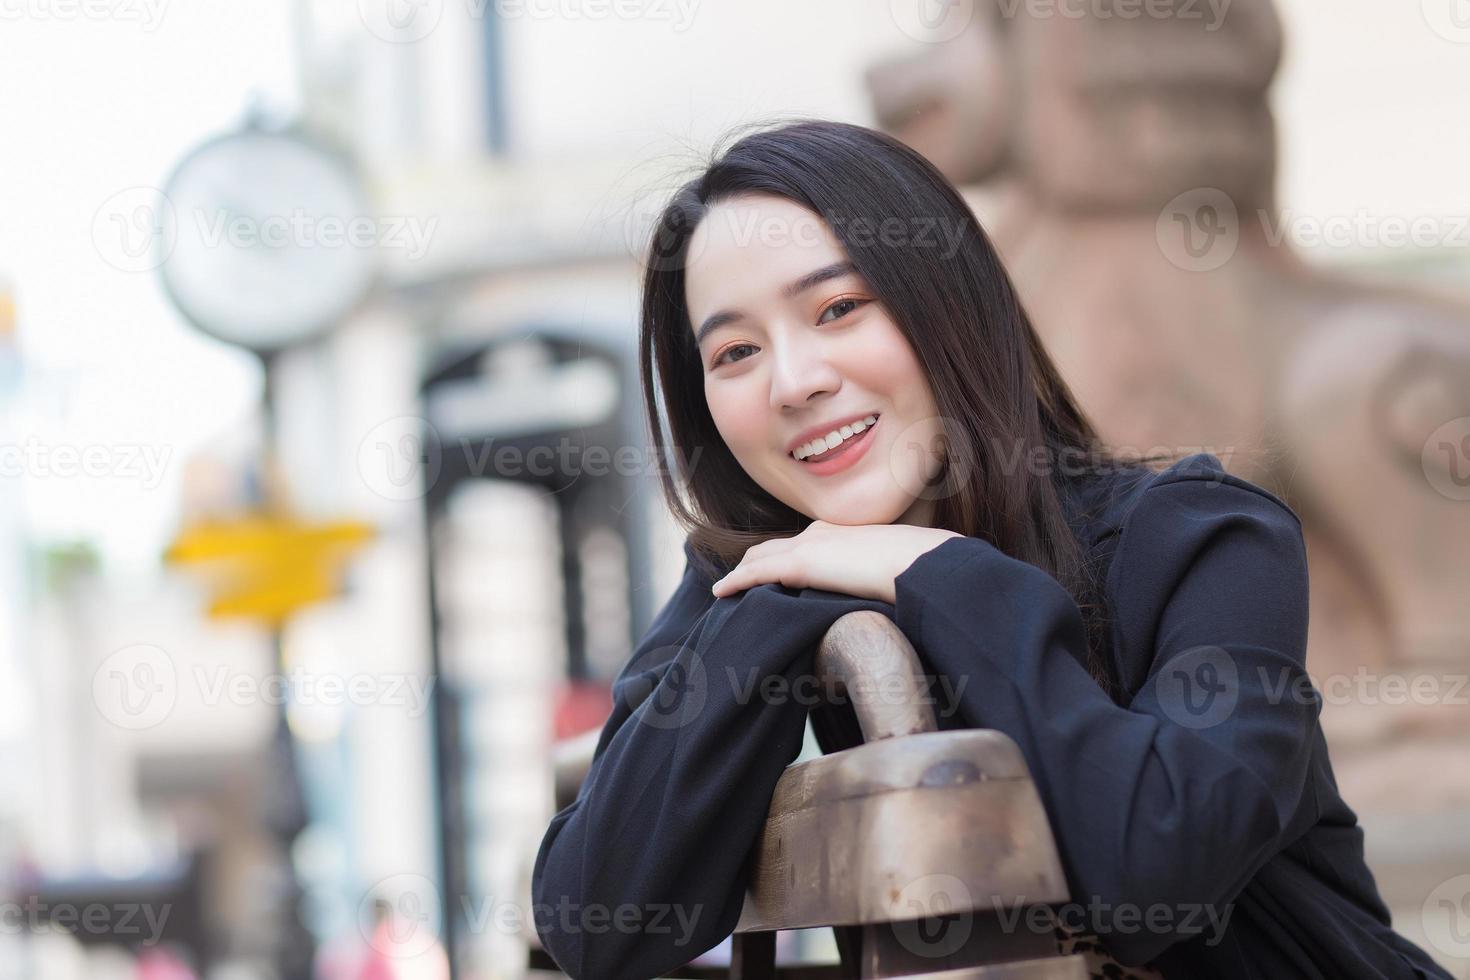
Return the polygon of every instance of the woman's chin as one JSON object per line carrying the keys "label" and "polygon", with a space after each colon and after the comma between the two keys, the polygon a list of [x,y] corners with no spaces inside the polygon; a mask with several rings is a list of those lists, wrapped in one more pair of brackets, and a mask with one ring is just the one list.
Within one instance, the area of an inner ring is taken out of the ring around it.
{"label": "woman's chin", "polygon": [[813,519],[833,524],[854,526],[886,524],[892,523],[903,513],[903,506],[887,505],[880,502],[876,504],[871,502],[860,502],[845,506],[828,506],[804,509],[806,513],[813,515]]}

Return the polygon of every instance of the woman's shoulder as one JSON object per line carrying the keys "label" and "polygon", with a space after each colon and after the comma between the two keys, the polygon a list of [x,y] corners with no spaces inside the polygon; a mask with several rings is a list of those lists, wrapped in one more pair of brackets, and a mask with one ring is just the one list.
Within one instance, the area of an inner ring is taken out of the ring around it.
{"label": "woman's shoulder", "polygon": [[1188,603],[1197,622],[1208,622],[1224,615],[1222,602],[1233,607],[1243,601],[1267,604],[1281,619],[1283,639],[1304,650],[1308,595],[1306,552],[1299,516],[1282,498],[1257,484],[1227,472],[1215,455],[1201,452],[1184,458],[1161,470],[1128,473],[1111,482],[1091,527],[1098,553],[1105,554],[1104,586],[1114,620],[1114,668],[1127,690],[1134,691],[1151,669],[1162,618],[1176,600]]}
{"label": "woman's shoulder", "polygon": [[1150,525],[1148,533],[1155,536],[1170,530],[1169,518],[1174,518],[1174,530],[1188,532],[1188,526],[1177,523],[1181,517],[1238,513],[1300,531],[1300,518],[1287,503],[1270,490],[1227,471],[1215,454],[1198,451],[1157,470],[1138,465],[1121,465],[1092,475],[1074,484],[1074,506],[1084,537],[1093,545],[1111,537],[1120,536],[1134,523]]}

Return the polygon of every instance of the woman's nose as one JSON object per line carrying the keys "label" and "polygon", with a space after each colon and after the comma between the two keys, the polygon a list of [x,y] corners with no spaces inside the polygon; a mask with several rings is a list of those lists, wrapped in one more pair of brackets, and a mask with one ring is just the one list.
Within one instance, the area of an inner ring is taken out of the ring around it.
{"label": "woman's nose", "polygon": [[841,376],[826,355],[819,339],[784,341],[774,351],[770,398],[773,409],[804,406],[818,393],[833,393],[841,387]]}

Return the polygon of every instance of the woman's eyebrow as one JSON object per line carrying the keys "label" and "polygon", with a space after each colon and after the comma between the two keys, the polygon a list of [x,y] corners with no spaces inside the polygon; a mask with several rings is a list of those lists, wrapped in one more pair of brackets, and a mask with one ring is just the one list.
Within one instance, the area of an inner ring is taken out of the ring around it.
{"label": "woman's eyebrow", "polygon": [[[855,268],[851,260],[843,260],[820,268],[804,275],[786,286],[782,291],[785,298],[794,298],[804,292],[824,282],[856,272]],[[696,332],[696,345],[701,344],[707,335],[714,330],[729,323],[742,319],[744,314],[738,311],[724,310],[712,314],[704,320]]]}

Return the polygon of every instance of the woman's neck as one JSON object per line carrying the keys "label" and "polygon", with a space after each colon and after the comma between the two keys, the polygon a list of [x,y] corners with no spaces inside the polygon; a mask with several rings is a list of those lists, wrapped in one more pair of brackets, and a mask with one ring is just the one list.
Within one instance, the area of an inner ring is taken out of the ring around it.
{"label": "woman's neck", "polygon": [[935,506],[933,500],[917,497],[907,510],[895,519],[893,523],[906,524],[925,527],[933,526]]}

